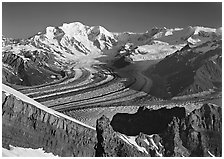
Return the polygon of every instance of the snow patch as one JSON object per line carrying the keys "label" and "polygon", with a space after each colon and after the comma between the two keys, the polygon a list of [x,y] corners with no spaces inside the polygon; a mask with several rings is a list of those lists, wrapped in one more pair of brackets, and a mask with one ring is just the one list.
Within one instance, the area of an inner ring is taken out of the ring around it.
{"label": "snow patch", "polygon": [[123,140],[130,145],[131,145],[135,146],[138,150],[144,153],[148,154],[148,153],[144,147],[140,147],[136,142],[135,139],[136,141],[136,136],[127,136],[123,134],[119,134],[121,135],[119,137]]}
{"label": "snow patch", "polygon": [[49,76],[54,79],[57,77],[54,75]]}
{"label": "snow patch", "polygon": [[46,28],[46,37],[49,39],[53,39],[54,37],[55,28],[50,26]]}
{"label": "snow patch", "polygon": [[209,32],[216,32],[216,29],[204,27],[203,27],[198,26],[194,27],[195,31],[194,35],[198,34],[200,31]]}
{"label": "snow patch", "polygon": [[173,31],[172,33],[173,29],[169,29],[165,34],[165,36],[173,35]]}
{"label": "snow patch", "polygon": [[215,157],[217,156],[213,155],[208,149],[208,153],[211,157]]}
{"label": "snow patch", "polygon": [[144,45],[140,46],[136,49],[135,50],[136,53],[135,54],[131,54],[130,56],[133,60],[134,61],[151,60],[161,59],[173,53],[179,49],[177,48],[182,48],[182,46],[180,45],[176,45],[174,46],[170,45],[166,45],[166,43],[162,42],[157,43],[157,41],[156,40],[156,44],[150,45]]}
{"label": "snow patch", "polygon": [[159,149],[157,145],[155,143],[153,139],[153,135],[150,135],[152,136],[148,136],[150,137],[150,141],[157,150]]}
{"label": "snow patch", "polygon": [[193,44],[199,43],[201,40],[199,39],[194,39],[191,37],[189,37],[187,41]]}
{"label": "snow patch", "polygon": [[9,96],[11,94],[7,92],[6,91],[5,96]]}
{"label": "snow patch", "polygon": [[147,145],[149,145],[149,143],[147,139],[142,140],[145,142],[146,142]]}
{"label": "snow patch", "polygon": [[57,156],[56,156],[51,153],[46,153],[43,149],[43,148],[36,149],[28,148],[16,147],[9,145],[10,149],[10,150],[3,148],[2,149],[2,157],[59,157]]}

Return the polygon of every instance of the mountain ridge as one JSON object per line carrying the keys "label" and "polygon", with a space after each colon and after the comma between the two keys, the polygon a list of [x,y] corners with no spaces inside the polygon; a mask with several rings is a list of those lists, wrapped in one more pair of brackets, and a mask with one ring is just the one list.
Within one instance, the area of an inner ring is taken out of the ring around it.
{"label": "mountain ridge", "polygon": [[[134,48],[143,48],[141,49],[133,50],[137,53],[142,52],[150,53],[150,50],[156,50],[158,58],[162,58],[165,56],[160,56],[159,52],[167,52],[165,55],[171,54],[181,48],[188,43],[190,43],[194,46],[198,46],[209,41],[217,39],[221,39],[221,35],[222,29],[220,28],[217,29],[197,26],[196,27],[178,28],[171,29],[163,28],[154,28],[144,33],[133,33],[129,32],[117,33],[111,32],[101,26],[87,26],[79,22],[75,22],[71,23],[64,23],[60,26],[52,27],[53,26],[46,27],[45,31],[40,32],[29,38],[20,40],[16,39],[8,39],[3,36],[2,39],[3,52],[6,51],[12,51],[18,55],[22,50],[30,51],[28,50],[34,50],[38,52],[51,52],[55,57],[61,61],[76,60],[87,56],[93,59],[103,55],[114,54],[120,48],[126,45],[130,44]],[[137,59],[142,57],[135,56]]]}

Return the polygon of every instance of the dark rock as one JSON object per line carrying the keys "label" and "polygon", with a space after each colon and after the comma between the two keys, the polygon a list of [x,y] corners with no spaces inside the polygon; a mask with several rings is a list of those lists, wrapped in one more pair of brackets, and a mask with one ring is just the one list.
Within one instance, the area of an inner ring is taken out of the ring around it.
{"label": "dark rock", "polygon": [[97,141],[98,141],[95,147],[96,151],[96,157],[125,157],[150,156],[149,154],[143,153],[140,151],[139,151],[131,145],[128,144],[118,136],[120,135],[114,131],[110,124],[110,120],[107,117],[103,116],[101,118],[97,120],[96,130],[97,132]]}
{"label": "dark rock", "polygon": [[222,148],[222,120],[221,109],[220,107],[206,104],[205,104],[199,109],[195,110],[189,114],[185,120],[186,128],[181,128],[182,136],[186,135],[183,139],[183,143],[185,147],[191,151],[191,156],[209,156],[208,151],[212,153],[213,155],[217,156],[221,156]]}
{"label": "dark rock", "polygon": [[[14,84],[28,86],[38,85],[52,82],[55,80],[51,78],[51,74],[56,76],[58,80],[66,76],[66,73],[55,65],[50,63],[54,63],[52,62],[53,56],[51,60],[44,52],[30,51],[21,51],[19,55],[9,51],[5,51],[4,53],[3,51],[3,55],[2,62],[6,65],[3,65],[3,82],[7,82],[11,84]],[[25,61],[24,58],[28,59],[30,59]],[[48,63],[47,65],[45,64]]]}
{"label": "dark rock", "polygon": [[190,154],[186,148],[182,145],[182,141],[180,137],[180,124],[179,126],[180,119],[175,117],[174,117],[172,121],[169,124],[166,130],[162,133],[159,135],[161,136],[163,141],[162,142],[164,146],[165,150],[164,156],[174,156],[178,157],[189,156]]}
{"label": "dark rock", "polygon": [[159,98],[169,99],[175,96],[191,94],[211,90],[209,89],[221,90],[221,83],[222,75],[221,77],[222,71],[221,67],[222,60],[221,56],[222,52],[220,41],[213,41],[214,45],[219,45],[216,49],[205,52],[199,52],[195,49],[202,47],[203,44],[200,46],[192,48],[187,45],[180,50],[172,54],[167,56],[155,65],[150,71],[150,77],[153,81],[153,84],[150,93],[152,95]]}
{"label": "dark rock", "polygon": [[[204,104],[200,109],[196,109],[186,116],[184,108],[177,108],[167,109],[163,108],[158,110],[150,110],[144,107],[140,107],[138,111],[134,114],[119,113],[114,116],[111,122],[111,125],[115,131],[130,136],[137,136],[136,141],[137,144],[142,147],[145,147],[151,156],[154,156],[160,154],[164,156],[193,156],[197,157],[202,156],[211,156],[211,154],[215,156],[221,156],[222,148],[222,140],[221,123],[222,119],[221,114],[221,108],[210,104]],[[152,142],[156,143],[156,149],[151,147],[145,143],[145,139],[149,140],[152,147],[153,144],[155,148],[155,146]],[[152,135],[153,133],[153,138],[148,135]]]}
{"label": "dark rock", "polygon": [[132,62],[129,56],[123,56],[119,58],[115,60],[114,59],[113,66],[115,66],[117,68],[121,68],[126,66],[130,64]]}
{"label": "dark rock", "polygon": [[185,109],[183,108],[176,108],[168,109],[164,108],[157,110],[150,110],[146,108],[142,107],[140,107],[137,112],[138,113],[133,114],[121,113],[117,113],[113,118],[111,122],[111,125],[115,131],[128,135],[132,136],[137,135],[141,132],[149,135],[154,134],[160,133],[165,130],[166,130],[168,125],[171,121],[174,116],[178,117],[179,118],[184,118],[185,116]]}

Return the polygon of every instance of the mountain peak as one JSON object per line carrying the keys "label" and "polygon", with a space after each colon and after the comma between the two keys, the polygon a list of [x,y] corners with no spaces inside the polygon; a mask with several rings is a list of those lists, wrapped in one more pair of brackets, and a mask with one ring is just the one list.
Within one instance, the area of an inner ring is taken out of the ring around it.
{"label": "mountain peak", "polygon": [[63,23],[63,25],[58,28],[62,29],[65,33],[66,34],[73,37],[75,35],[82,35],[86,36],[85,33],[87,28],[89,28],[89,27],[85,25],[80,22],[75,22],[71,23]]}
{"label": "mountain peak", "polygon": [[77,27],[84,27],[85,25],[80,22],[72,22],[70,23],[64,23],[63,22],[62,27],[68,28]]}

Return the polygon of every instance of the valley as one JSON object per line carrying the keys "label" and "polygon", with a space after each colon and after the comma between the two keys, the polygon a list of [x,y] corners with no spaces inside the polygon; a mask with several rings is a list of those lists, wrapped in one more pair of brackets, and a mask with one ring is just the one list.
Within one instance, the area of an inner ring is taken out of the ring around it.
{"label": "valley", "polygon": [[[20,88],[18,90],[37,101],[49,107],[59,111],[68,111],[84,108],[92,107],[102,105],[106,105],[124,101],[128,101],[140,97],[145,96],[150,87],[150,79],[141,74],[141,70],[138,68],[130,68],[134,66],[130,66],[127,68],[121,69],[117,75],[109,70],[111,69],[106,70],[105,68],[101,70],[98,67],[98,70],[94,70],[98,73],[92,73],[91,71],[84,68],[78,69],[74,72],[75,76],[69,75],[73,78],[68,78],[63,81],[59,83],[58,82],[50,83],[46,86],[42,86],[27,88],[26,87]],[[80,73],[77,75],[76,73]]]}

